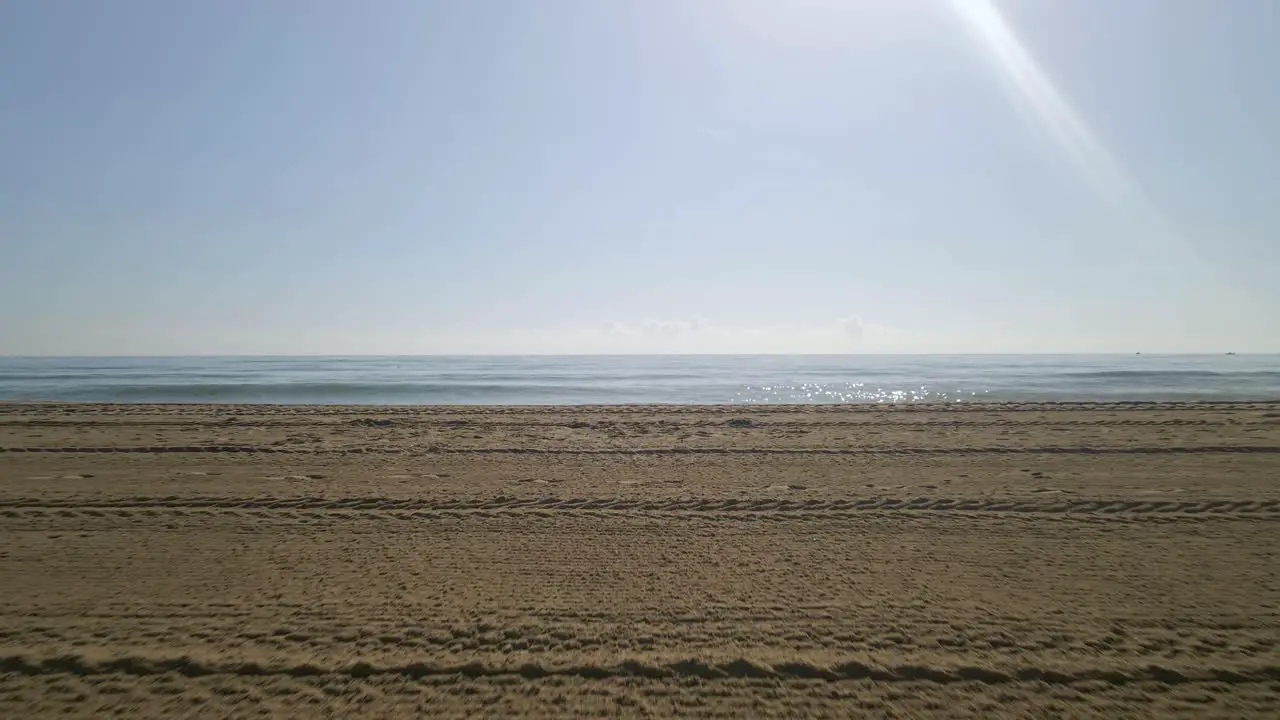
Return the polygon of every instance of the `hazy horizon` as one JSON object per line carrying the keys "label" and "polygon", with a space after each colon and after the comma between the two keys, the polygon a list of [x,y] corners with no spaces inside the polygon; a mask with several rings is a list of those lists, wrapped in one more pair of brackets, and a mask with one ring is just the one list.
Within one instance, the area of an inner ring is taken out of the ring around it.
{"label": "hazy horizon", "polygon": [[1280,105],[1273,7],[1265,3],[1137,0],[1133,2],[734,0],[380,2],[15,2],[0,8],[0,356],[182,356],[836,354],[1263,354],[1280,352],[1280,209],[1272,197]]}
{"label": "hazy horizon", "polygon": [[1236,356],[1270,357],[1280,355],[1273,352],[1177,352],[1167,353],[1138,351],[1133,353],[1111,352],[1029,352],[1022,353],[942,352],[913,352],[891,353],[861,352],[833,353],[772,352],[750,353],[721,353],[715,352],[693,353],[501,353],[478,354],[458,353],[405,353],[395,354],[347,353],[343,354],[311,353],[286,354],[258,353],[227,354],[215,353],[116,355],[87,354],[71,355],[0,355],[4,359],[215,359],[224,358],[233,359],[256,358],[270,359],[311,358],[319,359],[364,358],[370,359],[385,358],[620,358],[781,357],[856,357],[863,356],[871,358],[896,357],[1118,357],[1149,356],[1158,358]]}

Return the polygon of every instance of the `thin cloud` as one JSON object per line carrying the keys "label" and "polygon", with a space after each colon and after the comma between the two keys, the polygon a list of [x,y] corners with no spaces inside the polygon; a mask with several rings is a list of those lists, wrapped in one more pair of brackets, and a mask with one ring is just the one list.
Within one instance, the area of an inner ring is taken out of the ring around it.
{"label": "thin cloud", "polygon": [[838,321],[838,325],[842,328],[846,335],[852,339],[860,341],[864,338],[865,328],[863,322],[856,316],[850,316]]}
{"label": "thin cloud", "polygon": [[602,334],[583,333],[571,342],[579,351],[602,352],[656,353],[821,353],[910,351],[909,337],[906,333],[864,321],[855,314],[822,323],[795,323],[752,326],[717,323],[700,316],[672,319],[649,319],[633,323],[618,321],[608,323]]}

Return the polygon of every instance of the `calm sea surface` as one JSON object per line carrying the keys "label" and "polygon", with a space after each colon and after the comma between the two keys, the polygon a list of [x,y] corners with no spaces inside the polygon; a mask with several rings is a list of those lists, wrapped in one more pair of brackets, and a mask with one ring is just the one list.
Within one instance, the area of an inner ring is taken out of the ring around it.
{"label": "calm sea surface", "polygon": [[1025,400],[1280,400],[1280,355],[1142,356],[771,356],[275,357],[0,358],[0,400],[46,400],[108,402],[436,404],[789,403],[962,402]]}

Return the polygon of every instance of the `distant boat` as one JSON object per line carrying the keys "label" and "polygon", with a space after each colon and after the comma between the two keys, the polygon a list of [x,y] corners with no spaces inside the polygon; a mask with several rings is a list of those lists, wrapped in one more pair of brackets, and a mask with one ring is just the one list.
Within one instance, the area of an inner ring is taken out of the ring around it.
{"label": "distant boat", "polygon": [[1227,352],[1226,355],[1231,356],[1233,356],[1237,354],[1234,352]]}

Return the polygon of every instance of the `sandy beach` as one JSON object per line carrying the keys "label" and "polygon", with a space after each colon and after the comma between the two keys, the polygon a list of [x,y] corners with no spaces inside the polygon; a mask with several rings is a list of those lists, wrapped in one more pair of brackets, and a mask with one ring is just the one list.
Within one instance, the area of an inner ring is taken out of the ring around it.
{"label": "sandy beach", "polygon": [[1280,404],[1131,404],[727,407],[658,406],[537,408],[0,404],[0,717],[540,716],[765,717],[1280,717]]}

